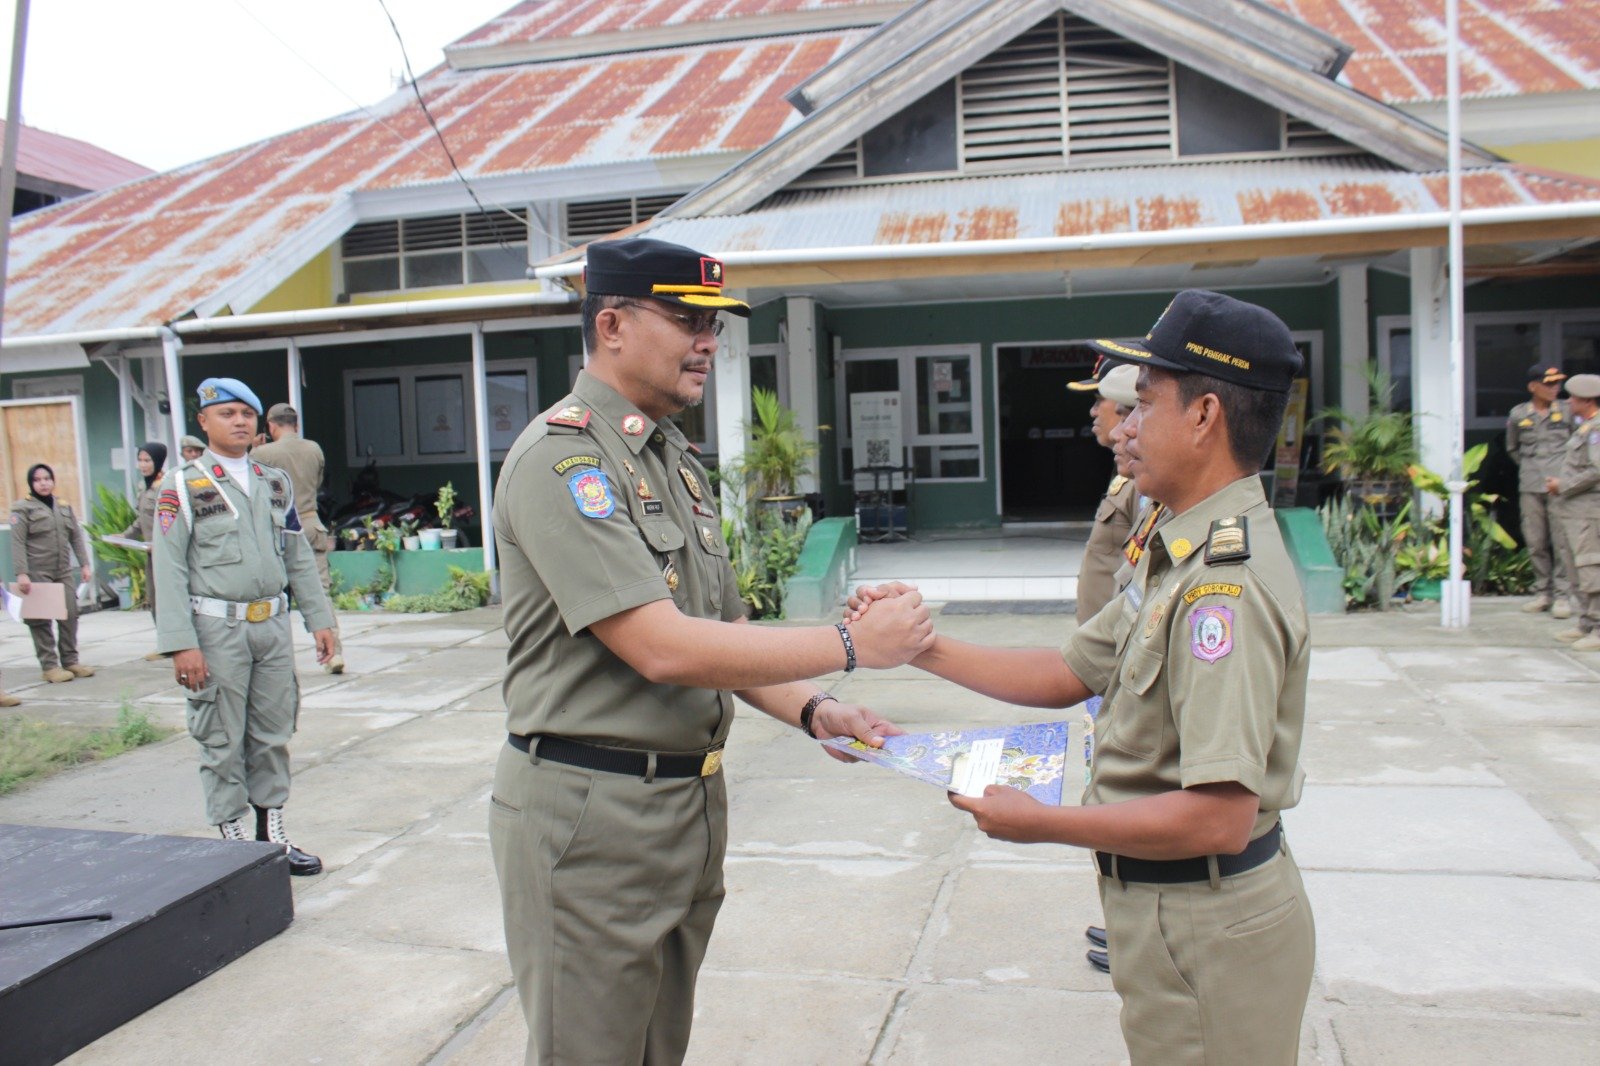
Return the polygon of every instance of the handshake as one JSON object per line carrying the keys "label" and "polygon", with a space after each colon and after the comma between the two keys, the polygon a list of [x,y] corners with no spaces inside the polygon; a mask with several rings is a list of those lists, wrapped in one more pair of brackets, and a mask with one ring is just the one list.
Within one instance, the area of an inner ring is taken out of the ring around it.
{"label": "handshake", "polygon": [[849,597],[843,619],[852,634],[858,665],[875,668],[889,668],[914,662],[918,657],[931,650],[936,638],[929,611],[916,587],[897,581],[873,587],[861,586]]}

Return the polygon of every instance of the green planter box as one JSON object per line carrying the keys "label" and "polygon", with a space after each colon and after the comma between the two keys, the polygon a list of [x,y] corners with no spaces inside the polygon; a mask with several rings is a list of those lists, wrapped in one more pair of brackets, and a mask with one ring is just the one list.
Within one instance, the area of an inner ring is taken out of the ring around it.
{"label": "green planter box", "polygon": [[[449,579],[448,567],[453,566],[469,572],[483,572],[483,549],[474,547],[431,551],[400,551],[395,554],[398,582],[395,590],[404,596],[437,592]],[[330,571],[341,576],[344,589],[370,585],[385,562],[383,553],[375,551],[334,551],[328,555]]]}

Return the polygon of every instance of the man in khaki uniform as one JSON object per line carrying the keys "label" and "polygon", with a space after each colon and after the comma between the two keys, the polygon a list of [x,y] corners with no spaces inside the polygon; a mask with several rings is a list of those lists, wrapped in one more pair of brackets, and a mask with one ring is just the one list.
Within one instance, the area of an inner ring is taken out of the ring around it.
{"label": "man in khaki uniform", "polygon": [[[1139,495],[1120,463],[1098,508],[1088,538],[1078,580],[1076,618],[1081,627],[1117,594],[1116,574],[1126,564],[1122,548],[1131,533],[1140,505]],[[1069,388],[1078,391],[1098,390],[1098,398],[1091,408],[1092,426],[1096,441],[1104,448],[1113,448],[1111,434],[1136,403],[1135,385],[1137,369],[1107,364],[1100,367],[1096,377],[1085,381],[1069,383]]]}
{"label": "man in khaki uniform", "polygon": [[1519,497],[1523,537],[1534,571],[1533,599],[1521,609],[1534,614],[1548,609],[1558,619],[1571,617],[1570,564],[1556,498],[1546,492],[1546,480],[1557,475],[1574,423],[1571,413],[1558,397],[1565,375],[1556,365],[1536,364],[1529,369],[1530,401],[1516,405],[1507,416],[1506,450],[1519,467]]}
{"label": "man in khaki uniform", "polygon": [[[162,610],[157,614],[157,650],[172,656],[177,683],[190,691],[186,724],[200,747],[200,774],[208,819],[229,840],[269,840],[285,847],[292,875],[321,873],[321,860],[294,847],[287,835],[281,810],[289,795],[290,769],[287,746],[296,726],[299,700],[285,586],[291,588],[309,629],[314,632],[319,662],[326,663],[333,653],[332,620],[301,525],[288,475],[247,456],[261,406],[253,392],[234,378],[210,378],[199,385],[199,423],[210,444],[200,458],[180,464],[165,477],[156,503],[157,531],[152,545]],[[254,833],[243,821],[254,808]]]}
{"label": "man in khaki uniform", "polygon": [[722,263],[687,248],[645,238],[589,245],[582,316],[589,362],[569,395],[534,420],[509,451],[499,476],[494,510],[509,647],[504,689],[510,737],[498,756],[490,815],[490,839],[501,891],[508,951],[528,1026],[528,1063],[667,1064],[681,1061],[689,1040],[695,981],[722,898],[727,804],[721,762],[733,714],[732,691],[771,716],[819,738],[848,734],[875,745],[896,729],[861,707],[843,705],[801,679],[860,664],[882,668],[905,662],[932,642],[927,609],[910,597],[897,612],[854,625],[772,628],[741,624],[744,613],[706,471],[671,416],[701,400],[721,329],[719,310],[748,316],[748,305],[722,295]]}
{"label": "man in khaki uniform", "polygon": [[183,461],[189,461],[199,458],[205,450],[205,443],[195,436],[185,434],[180,440],[180,453]]}
{"label": "man in khaki uniform", "polygon": [[[1277,435],[1300,360],[1285,324],[1265,310],[1217,293],[1191,290],[1179,293],[1141,343],[1095,342],[1110,358],[1140,366],[1139,404],[1122,427],[1138,490],[1165,505],[1171,516],[1153,529],[1128,589],[1058,650],[985,648],[941,637],[914,664],[994,698],[1028,706],[1068,706],[1095,692],[1105,695],[1092,775],[1082,807],[1048,807],[1015,789],[990,785],[982,798],[951,797],[989,835],[1009,841],[1066,843],[1094,849],[1124,1035],[1133,1064],[1294,1063],[1312,974],[1315,938],[1310,907],[1280,826],[1280,812],[1298,803],[1303,775],[1298,767],[1310,649],[1300,586],[1257,474]],[[900,588],[858,591],[856,605]]]}
{"label": "man in khaki uniform", "polygon": [[[288,473],[293,488],[296,508],[304,529],[304,537],[313,552],[325,595],[330,593],[331,577],[328,560],[333,540],[317,512],[317,495],[323,483],[325,470],[325,457],[320,445],[300,435],[297,411],[286,402],[272,405],[267,414],[267,428],[272,440],[252,448],[252,457],[262,464],[274,466]],[[331,674],[343,674],[345,667],[338,631],[337,615],[333,614],[334,655],[323,668]]]}
{"label": "man in khaki uniform", "polygon": [[1579,605],[1576,627],[1558,634],[1557,639],[1571,642],[1575,651],[1600,651],[1600,375],[1579,374],[1566,381],[1572,415],[1578,422],[1566,443],[1560,472],[1546,481],[1547,492],[1560,500],[1559,512],[1573,565],[1571,577],[1573,595]]}
{"label": "man in khaki uniform", "polygon": [[54,470],[45,463],[35,463],[27,472],[29,495],[13,503],[10,515],[13,565],[19,591],[26,596],[34,582],[63,584],[65,591],[66,618],[61,620],[33,619],[26,620],[45,682],[70,682],[76,678],[93,676],[95,669],[79,662],[77,635],[79,609],[76,590],[80,581],[89,582],[94,574],[85,534],[70,504],[55,497]]}

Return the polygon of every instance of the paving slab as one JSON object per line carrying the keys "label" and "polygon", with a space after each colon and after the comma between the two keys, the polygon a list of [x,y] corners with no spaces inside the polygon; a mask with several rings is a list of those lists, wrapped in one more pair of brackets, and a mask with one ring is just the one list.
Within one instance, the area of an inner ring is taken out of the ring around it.
{"label": "paving slab", "polygon": [[398,727],[389,729],[363,746],[360,756],[412,765],[439,763],[470,766],[480,771],[485,762],[492,762],[507,737],[504,722],[491,715],[446,711],[440,711],[418,717]]}
{"label": "paving slab", "polygon": [[1114,992],[1078,993],[1032,989],[982,989],[928,987],[908,993],[890,1037],[886,1053],[873,1060],[894,1066],[966,1066],[981,1062],[1124,1063],[1128,1061],[1118,1022],[1119,1004]]}
{"label": "paving slab", "polygon": [[1492,755],[1494,771],[1509,784],[1533,790],[1562,789],[1583,789],[1600,796],[1600,713],[1596,724],[1584,727],[1573,727],[1533,725],[1515,729],[1497,728],[1470,728],[1466,731]]}
{"label": "paving slab", "polygon": [[350,710],[338,708],[307,708],[302,704],[295,736],[289,747],[293,768],[298,772],[331,759],[341,752],[417,718],[419,712]]}
{"label": "paving slab", "polygon": [[1522,796],[1507,788],[1436,787],[1432,788],[1339,786],[1330,784],[1305,794],[1300,805],[1283,816],[1296,858],[1305,868],[1500,873],[1512,876],[1596,879],[1600,872],[1571,848]]}
{"label": "paving slab", "polygon": [[1335,720],[1376,723],[1382,725],[1393,723],[1417,724],[1437,729],[1441,722],[1441,705],[1431,693],[1419,689],[1402,679],[1392,681],[1376,680],[1322,680],[1309,683],[1307,694],[1307,722]]}
{"label": "paving slab", "polygon": [[1600,1043],[1600,1024],[1562,1017],[1518,1018],[1500,1015],[1474,1016],[1452,1011],[1385,1011],[1363,1010],[1342,1012],[1333,1018],[1333,1028],[1346,1062],[1372,1066],[1413,1066],[1418,1063],[1447,1063],[1451,1066],[1500,1066],[1510,1060],[1550,1065],[1594,1063]]}
{"label": "paving slab", "polygon": [[1503,784],[1495,769],[1501,762],[1472,737],[1441,730],[1437,724],[1427,725],[1398,722],[1375,723],[1325,720],[1309,722],[1304,732],[1300,760],[1309,782],[1322,784],[1405,785],[1460,785],[1497,786]]}
{"label": "paving slab", "polygon": [[1307,679],[1313,683],[1329,681],[1377,681],[1394,682],[1400,680],[1400,673],[1386,661],[1377,647],[1367,646],[1323,648],[1314,644]]}
{"label": "paving slab", "polygon": [[696,993],[694,1028],[685,1063],[711,1066],[836,1063],[866,1063],[898,990],[893,984],[836,978],[721,971],[708,966],[702,970]]}
{"label": "paving slab", "polygon": [[403,624],[395,624],[375,629],[342,641],[347,645],[359,648],[381,646],[408,645],[434,649],[453,646],[482,635],[483,629],[408,621]]}
{"label": "paving slab", "polygon": [[498,679],[475,677],[445,677],[389,672],[381,675],[359,676],[339,686],[319,691],[303,698],[301,702],[303,711],[324,708],[349,708],[394,711],[430,711],[439,709],[493,683],[497,683]]}
{"label": "paving slab", "polygon": [[737,793],[737,808],[729,817],[737,820],[738,854],[773,856],[881,857],[915,860],[949,851],[967,831],[963,816],[948,805],[938,790],[908,779],[896,781],[876,766],[840,767],[840,776],[849,775],[855,780],[830,785],[817,780],[757,778],[743,781],[730,780],[730,793]]}
{"label": "paving slab", "polygon": [[1470,729],[1513,729],[1530,725],[1591,726],[1596,724],[1596,687],[1589,683],[1479,681],[1436,685],[1431,694],[1449,711],[1444,715],[1448,723]]}
{"label": "paving slab", "polygon": [[358,749],[295,775],[293,799],[296,832],[309,842],[321,828],[397,834],[481,790],[485,777],[484,767],[434,764],[414,765],[363,758]]}
{"label": "paving slab", "polygon": [[1389,648],[1384,653],[1385,657],[1408,676],[1422,684],[1451,683],[1476,680],[1500,682],[1517,681],[1557,682],[1562,681],[1590,682],[1593,675],[1555,647],[1545,649],[1505,648],[1490,656],[1483,655],[1481,649],[1474,647],[1452,650],[1433,648]]}
{"label": "paving slab", "polygon": [[393,669],[403,673],[425,673],[440,678],[457,678],[476,677],[497,683],[504,678],[506,667],[506,653],[503,648],[457,646],[438,651],[405,656]]}

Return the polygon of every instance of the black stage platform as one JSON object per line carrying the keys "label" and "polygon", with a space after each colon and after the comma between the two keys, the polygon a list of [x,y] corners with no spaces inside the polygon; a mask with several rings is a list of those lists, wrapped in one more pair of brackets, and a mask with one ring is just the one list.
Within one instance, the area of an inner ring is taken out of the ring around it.
{"label": "black stage platform", "polygon": [[[287,928],[294,916],[287,857],[273,844],[7,825],[0,825],[0,1065],[13,1066],[54,1063],[215,971]],[[107,913],[110,919],[5,927],[55,918]]]}

